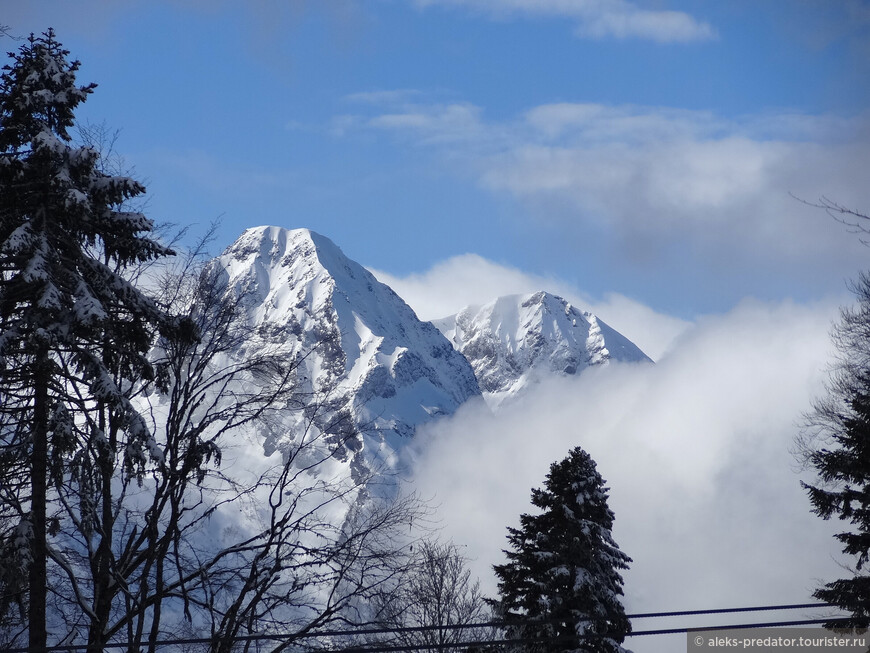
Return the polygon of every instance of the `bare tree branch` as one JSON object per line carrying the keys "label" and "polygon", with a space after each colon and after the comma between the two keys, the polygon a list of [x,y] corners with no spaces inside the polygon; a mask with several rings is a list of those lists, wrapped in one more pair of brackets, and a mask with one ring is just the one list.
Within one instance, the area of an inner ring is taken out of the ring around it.
{"label": "bare tree branch", "polygon": [[803,199],[789,192],[791,197],[808,206],[825,210],[827,214],[835,220],[848,228],[851,233],[859,234],[859,241],[866,246],[870,246],[870,238],[864,238],[864,236],[870,236],[870,216],[840,204],[830,199],[825,196],[821,196],[818,202],[811,202]]}

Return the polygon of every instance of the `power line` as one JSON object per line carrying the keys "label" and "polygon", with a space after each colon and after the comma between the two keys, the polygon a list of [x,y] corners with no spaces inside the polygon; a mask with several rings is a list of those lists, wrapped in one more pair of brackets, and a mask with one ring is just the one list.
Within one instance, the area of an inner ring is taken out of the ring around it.
{"label": "power line", "polygon": [[730,613],[734,613],[756,611],[766,611],[813,608],[836,607],[831,604],[825,603],[812,603],[808,604],[800,604],[769,606],[741,607],[733,608],[665,612],[661,613],[641,613],[626,616],[630,619],[655,618],[659,617],[686,616],[707,614]]}
{"label": "power line", "polygon": [[700,631],[759,628],[796,626],[803,625],[811,625],[827,623],[844,623],[850,618],[846,617],[837,618],[817,619],[760,623],[720,625],[715,626],[693,627],[640,631],[629,633],[626,637],[650,635],[675,634]]}
{"label": "power line", "polygon": [[[467,630],[479,628],[499,628],[540,624],[557,623],[565,620],[539,620],[513,623],[497,622],[392,628],[368,628],[349,630],[328,630],[312,632],[237,636],[234,641],[243,642],[297,640],[328,637],[339,637],[452,630]],[[469,646],[487,647],[511,643],[530,643],[556,640],[552,638],[522,638],[516,639],[484,640],[454,643],[395,646],[386,644],[336,649],[332,649],[333,653],[381,653]],[[633,614],[625,616],[629,619],[638,619],[702,615],[835,607],[828,603],[813,603],[766,606],[760,606]],[[629,633],[627,637],[651,635],[678,634],[703,630],[718,630],[792,626],[842,622],[849,618],[832,618],[729,625],[646,630]],[[154,643],[157,647],[210,643],[213,637],[200,638],[182,638],[161,640]],[[62,651],[72,652],[87,650],[88,644],[75,645],[58,645],[46,647],[45,652]],[[106,643],[103,648],[107,649],[126,648],[130,643]],[[28,653],[28,647],[7,649],[7,653]]]}

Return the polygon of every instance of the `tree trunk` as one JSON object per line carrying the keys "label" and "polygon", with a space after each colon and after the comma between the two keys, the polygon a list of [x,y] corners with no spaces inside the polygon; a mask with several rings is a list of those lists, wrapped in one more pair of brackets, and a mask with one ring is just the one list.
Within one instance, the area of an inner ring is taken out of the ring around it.
{"label": "tree trunk", "polygon": [[46,563],[47,557],[46,522],[48,438],[49,406],[48,386],[49,366],[48,352],[45,346],[41,346],[36,356],[34,383],[34,420],[32,432],[31,477],[31,519],[32,531],[31,550],[32,558],[29,573],[29,610],[28,615],[29,653],[42,653],[46,650],[47,638],[46,613],[47,581]]}
{"label": "tree trunk", "polygon": [[111,613],[114,596],[111,562],[114,524],[112,502],[112,481],[114,473],[114,453],[117,442],[117,429],[108,410],[104,405],[100,405],[97,410],[99,415],[99,428],[109,435],[109,443],[103,442],[97,445],[97,466],[101,484],[101,513],[100,522],[101,526],[100,541],[91,565],[94,585],[94,616],[90,625],[88,647],[88,653],[99,653],[104,650],[106,629]]}

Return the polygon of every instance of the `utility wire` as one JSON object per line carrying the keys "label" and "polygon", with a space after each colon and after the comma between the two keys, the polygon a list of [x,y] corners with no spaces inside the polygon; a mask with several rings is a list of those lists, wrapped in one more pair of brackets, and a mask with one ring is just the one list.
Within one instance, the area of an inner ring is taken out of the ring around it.
{"label": "utility wire", "polygon": [[[358,635],[408,633],[438,630],[452,630],[534,625],[559,622],[565,620],[537,620],[533,622],[519,622],[515,623],[495,622],[392,628],[386,629],[378,628],[347,630],[331,630],[302,633],[270,634],[239,636],[233,639],[240,642],[296,640],[325,637],[336,637]],[[379,653],[421,650],[427,648],[439,649],[453,647],[483,646],[487,647],[511,643],[530,643],[555,640],[551,638],[524,638],[518,639],[485,640],[453,643],[394,646],[379,645],[375,644],[375,648],[360,646],[330,650],[334,653]],[[679,634],[692,631],[779,627],[843,622],[849,617],[833,618],[774,622],[634,631],[626,637],[650,635]],[[765,611],[836,607],[827,603],[797,604],[663,612],[626,615],[628,619],[636,619]],[[168,639],[155,642],[156,647],[210,643],[214,638],[199,638]],[[45,652],[64,651],[83,651],[88,649],[88,644],[75,645],[58,645],[46,647]],[[129,643],[105,643],[104,649],[127,648]],[[7,649],[7,653],[28,653],[29,647]]]}
{"label": "utility wire", "polygon": [[678,611],[658,613],[641,613],[626,616],[630,619],[653,618],[661,617],[682,616],[708,614],[749,612],[752,611],[766,611],[815,608],[832,607],[836,607],[828,603],[811,603],[809,604],[800,604],[769,606],[741,607],[735,608],[713,609],[685,611]]}
{"label": "utility wire", "polygon": [[626,637],[649,635],[675,634],[699,631],[703,631],[758,628],[777,627],[820,624],[825,623],[844,623],[850,618],[846,617],[834,618],[790,621],[759,623],[724,625],[654,630],[640,631],[628,633]]}

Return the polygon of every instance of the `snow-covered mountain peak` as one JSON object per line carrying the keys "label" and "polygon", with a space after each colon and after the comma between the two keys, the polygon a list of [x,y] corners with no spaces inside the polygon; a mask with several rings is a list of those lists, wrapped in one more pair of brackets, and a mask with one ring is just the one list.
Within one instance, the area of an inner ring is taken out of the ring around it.
{"label": "snow-covered mountain peak", "polygon": [[359,317],[377,332],[392,325],[401,333],[405,322],[420,323],[413,310],[387,286],[376,280],[373,275],[356,262],[346,257],[339,247],[328,238],[308,229],[287,229],[271,226],[261,226],[246,230],[238,240],[225,251],[221,259],[233,278],[243,278],[259,304],[260,318],[277,321],[307,304],[318,311],[332,306],[348,321],[341,326],[344,339],[352,339],[357,331],[354,316]]}
{"label": "snow-covered mountain peak", "polygon": [[578,308],[563,298],[541,290],[532,294],[502,296],[482,306],[468,306],[455,315],[433,322],[472,365],[482,390],[497,404],[505,397],[513,395],[530,382],[545,374],[572,375],[591,365],[603,364],[610,360],[627,361],[650,361],[648,357],[634,344],[591,313]]}
{"label": "snow-covered mountain peak", "polygon": [[348,258],[330,239],[307,229],[288,230],[270,225],[248,229],[217,259],[227,273],[229,286],[243,296],[252,327],[274,342],[291,343],[298,352],[314,351],[304,362],[313,390],[331,389],[362,430],[367,433],[369,446],[379,450],[378,456],[385,461],[419,425],[437,415],[453,413],[466,399],[481,394],[471,367],[432,324],[420,321],[412,309],[387,286],[356,262]]}

